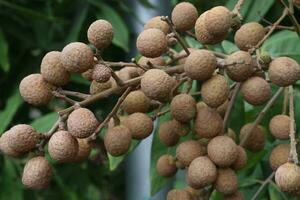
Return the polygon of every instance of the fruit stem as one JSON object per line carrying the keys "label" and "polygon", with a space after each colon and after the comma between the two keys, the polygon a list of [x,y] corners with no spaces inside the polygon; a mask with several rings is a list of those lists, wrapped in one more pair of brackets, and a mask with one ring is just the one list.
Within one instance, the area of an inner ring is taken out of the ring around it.
{"label": "fruit stem", "polygon": [[69,96],[77,97],[78,98],[82,99],[86,99],[90,97],[91,95],[78,92],[66,90],[64,90],[61,88],[60,87],[57,91],[62,94]]}
{"label": "fruit stem", "polygon": [[288,161],[292,162],[296,164],[298,164],[298,158],[297,151],[296,147],[297,143],[295,135],[295,127],[294,110],[294,102],[293,85],[289,86],[289,109],[290,125],[289,123],[290,133],[289,135],[290,139],[290,151]]}
{"label": "fruit stem", "polygon": [[235,6],[232,12],[235,14],[242,20],[243,18],[240,12],[242,6],[244,2],[244,0],[238,0],[238,1]]}
{"label": "fruit stem", "polygon": [[282,107],[282,113],[284,116],[287,112],[288,102],[289,99],[288,96],[289,98],[288,94],[289,96],[288,91],[288,87],[285,87],[284,92],[284,99]]}
{"label": "fruit stem", "polygon": [[251,199],[252,200],[256,200],[261,192],[262,192],[264,188],[272,179],[275,175],[275,172],[272,172],[267,179],[264,180],[264,181],[254,195]]}

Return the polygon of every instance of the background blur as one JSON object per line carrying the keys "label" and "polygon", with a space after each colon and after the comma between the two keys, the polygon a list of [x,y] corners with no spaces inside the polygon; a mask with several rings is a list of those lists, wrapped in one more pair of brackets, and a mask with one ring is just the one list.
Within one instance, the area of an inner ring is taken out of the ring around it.
{"label": "background blur", "polygon": [[[171,8],[180,1],[174,0],[160,0],[156,1],[140,0],[127,1],[123,0],[0,0],[0,134],[16,123],[26,123],[31,124],[41,132],[48,130],[57,118],[56,111],[64,107],[64,103],[60,101],[54,101],[47,107],[35,108],[23,102],[18,92],[18,84],[23,77],[31,73],[38,73],[42,57],[49,51],[62,49],[67,43],[75,41],[87,42],[86,31],[90,23],[99,18],[103,18],[111,22],[114,28],[115,34],[112,46],[105,50],[103,59],[113,61],[126,61],[135,56],[135,42],[137,31],[153,14],[161,14],[163,10],[165,15],[169,15]],[[154,168],[156,160],[165,149],[155,138],[148,145],[149,149],[148,156],[152,151],[150,169],[151,182],[148,177],[149,170],[144,170],[145,178],[143,183],[136,184],[125,179],[125,171],[132,173],[142,173],[136,171],[134,167],[140,164],[134,157],[126,167],[122,161],[124,157],[107,159],[104,151],[102,142],[98,141],[89,161],[82,164],[72,164],[54,165],[54,178],[48,190],[34,191],[24,189],[20,179],[22,170],[27,158],[17,159],[0,156],[0,199],[23,200],[69,199],[74,200],[121,200],[125,199],[126,188],[131,188],[127,199],[133,200],[136,193],[142,192],[138,188],[147,185],[145,199],[148,199],[162,188],[166,182],[177,187],[184,187],[184,181],[180,175],[175,179],[167,181],[157,175]],[[242,190],[248,199],[256,191],[260,184],[259,180],[265,179],[271,172],[267,162],[269,150],[279,142],[270,137],[265,150],[252,156],[246,168],[239,174]],[[291,56],[300,62],[300,41],[295,33],[288,31],[279,31],[268,39],[262,48],[268,51],[274,56],[283,55]],[[244,22],[255,21],[260,21],[264,18],[272,22],[276,20],[281,14],[283,7],[274,0],[246,0],[242,10]],[[244,123],[253,120],[260,108],[255,108],[245,103],[239,98],[232,117],[231,127],[237,132]],[[191,0],[201,12],[216,5],[225,5],[232,9],[237,0]],[[110,97],[109,99],[103,100],[92,107],[99,118],[104,117],[115,103],[116,97]],[[89,83],[76,74],[72,79],[72,84],[68,85],[67,89],[88,93]],[[260,199],[292,199],[279,192],[273,183],[269,185]],[[213,50],[231,53],[237,48],[232,44],[232,35],[221,44],[215,46]],[[296,88],[296,120],[300,128],[300,101],[299,88]],[[272,115],[280,112],[282,98],[273,108],[264,121],[265,126]],[[201,47],[193,38],[185,37],[187,43],[192,47]],[[217,193],[211,199],[222,199]],[[151,14],[141,16],[145,10]],[[290,26],[287,18],[283,23]],[[268,26],[267,21],[262,21],[263,25]],[[296,16],[300,18],[298,9]],[[157,197],[157,199],[164,199],[164,197]]]}

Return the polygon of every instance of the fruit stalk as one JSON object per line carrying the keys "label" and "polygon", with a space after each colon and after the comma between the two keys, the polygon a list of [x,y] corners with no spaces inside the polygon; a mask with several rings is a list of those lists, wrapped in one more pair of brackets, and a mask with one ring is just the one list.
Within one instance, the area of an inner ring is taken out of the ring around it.
{"label": "fruit stalk", "polygon": [[289,133],[290,141],[290,152],[288,160],[293,163],[298,164],[298,158],[297,151],[296,147],[297,143],[295,135],[295,127],[294,110],[294,99],[293,90],[293,86],[289,86],[289,108],[290,126],[290,135]]}

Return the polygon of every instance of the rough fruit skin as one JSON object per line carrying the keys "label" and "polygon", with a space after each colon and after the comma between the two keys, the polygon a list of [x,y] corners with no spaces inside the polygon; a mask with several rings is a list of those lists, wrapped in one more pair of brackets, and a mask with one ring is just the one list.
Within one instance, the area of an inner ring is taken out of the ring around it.
{"label": "rough fruit skin", "polygon": [[238,191],[233,194],[224,196],[224,200],[245,200],[244,195],[239,191]]}
{"label": "rough fruit skin", "polygon": [[[184,49],[180,51],[178,55],[178,56],[182,56],[186,55],[186,57],[182,57],[182,58],[178,60],[178,64],[184,64],[186,60],[187,55],[188,56],[185,51]],[[198,50],[195,48],[188,48],[188,49],[190,53],[194,51],[194,50]]]}
{"label": "rough fruit skin", "polygon": [[92,23],[88,29],[87,34],[88,39],[90,43],[94,45],[97,49],[102,49],[107,47],[111,44],[114,34],[113,28],[111,24],[108,21],[100,19]]}
{"label": "rough fruit skin", "polygon": [[197,109],[197,113],[198,112],[203,108],[209,107],[202,101],[199,101],[196,105]]}
{"label": "rough fruit skin", "polygon": [[170,31],[169,25],[165,21],[161,20],[161,16],[157,16],[155,17],[154,17],[147,21],[147,22],[144,26],[144,30],[150,29],[153,28],[158,29],[164,33],[164,34],[168,34]]}
{"label": "rough fruit skin", "polygon": [[177,133],[177,135],[181,136],[185,136],[189,133],[190,129],[189,124],[187,123],[182,123],[174,119],[172,120],[171,121],[173,128],[172,128],[175,133]]}
{"label": "rough fruit skin", "polygon": [[41,63],[41,74],[45,80],[51,84],[58,86],[62,86],[67,84],[70,78],[70,73],[64,68],[62,63],[61,60],[61,52],[55,51],[51,51],[44,56]]}
{"label": "rough fruit skin", "polygon": [[235,34],[234,39],[236,45],[242,50],[247,51],[251,48],[258,44],[258,42],[262,40],[265,35],[266,31],[263,26],[256,22],[251,22],[243,25],[241,27]]}
{"label": "rough fruit skin", "polygon": [[193,28],[198,17],[198,12],[196,8],[193,4],[187,2],[183,2],[176,5],[173,10],[171,16],[172,21],[176,29],[180,30],[181,31],[185,31],[189,30]]}
{"label": "rough fruit skin", "polygon": [[298,192],[300,188],[300,167],[293,163],[291,163],[287,162],[279,167],[276,171],[275,176],[275,181],[280,190],[284,192],[290,192],[288,193]]}
{"label": "rough fruit skin", "polygon": [[88,109],[84,108],[77,108],[79,109],[75,109],[69,116],[67,122],[68,131],[75,137],[80,138],[84,138],[88,137],[93,134],[98,125],[98,121],[93,112]]}
{"label": "rough fruit skin", "polygon": [[170,110],[172,117],[178,121],[179,121],[184,123],[189,121],[195,117],[196,113],[196,102],[192,96],[187,94],[178,94],[180,95],[176,95],[172,100],[170,106]]}
{"label": "rough fruit skin", "polygon": [[92,81],[91,85],[90,86],[90,94],[94,95],[95,94],[99,93],[111,88],[112,86],[112,81],[110,80],[104,83],[99,83],[95,81]]}
{"label": "rough fruit skin", "polygon": [[40,106],[48,104],[51,100],[53,96],[52,93],[52,86],[44,80],[41,74],[31,74],[22,79],[19,86],[19,90],[22,97],[27,103],[37,106]]}
{"label": "rough fruit skin", "polygon": [[223,135],[225,135],[229,137],[234,141],[236,142],[237,140],[237,135],[236,134],[232,129],[228,128],[227,132]]}
{"label": "rough fruit skin", "polygon": [[208,138],[212,138],[219,134],[223,127],[223,121],[221,117],[216,110],[212,109],[208,107],[206,107],[199,110],[198,111],[197,116],[195,122],[195,130],[197,134],[201,137]]}
{"label": "rough fruit skin", "polygon": [[75,161],[80,162],[82,162],[86,160],[89,156],[91,152],[92,147],[91,146],[87,139],[78,139],[77,137],[78,147],[78,151],[76,156]]}
{"label": "rough fruit skin", "polygon": [[107,67],[104,65],[98,64],[94,66],[92,74],[92,79],[100,83],[104,83],[108,81],[109,81],[109,80],[111,76],[111,70]]}
{"label": "rough fruit skin", "polygon": [[177,171],[177,167],[176,167],[174,158],[170,155],[167,154],[163,155],[158,159],[158,160],[156,164],[156,168],[159,175],[163,177],[171,177],[175,175]]}
{"label": "rough fruit skin", "polygon": [[162,143],[167,146],[174,146],[179,141],[180,137],[174,130],[174,128],[172,120],[170,121],[166,121],[160,124],[158,131],[159,138]]}
{"label": "rough fruit skin", "polygon": [[104,143],[107,151],[113,156],[119,156],[124,154],[129,150],[131,143],[131,135],[128,128],[122,125],[120,125],[109,129],[105,135],[104,139]]}
{"label": "rough fruit skin", "polygon": [[227,100],[229,99],[225,100],[225,102],[221,104],[221,105],[217,107],[217,112],[223,117],[224,117],[227,109],[228,108],[229,100]]}
{"label": "rough fruit skin", "polygon": [[192,200],[192,198],[190,194],[186,190],[182,189],[174,189],[170,191],[169,191],[167,195],[167,200]]}
{"label": "rough fruit skin", "polygon": [[[262,126],[258,125],[254,130],[246,142],[244,146],[247,149],[253,152],[257,152],[263,149],[265,142],[265,137],[264,130]],[[253,125],[252,123],[247,123],[249,124],[246,124],[241,128],[239,137],[241,142],[243,139],[250,130]]]}
{"label": "rough fruit skin", "polygon": [[237,146],[237,157],[235,161],[233,163],[231,167],[231,168],[235,170],[239,170],[243,168],[247,163],[248,158],[247,155],[247,154],[244,148],[240,146]]}
{"label": "rough fruit skin", "polygon": [[153,58],[161,56],[162,54],[166,52],[168,47],[167,42],[166,36],[161,30],[152,28],[151,29],[143,30],[145,31],[141,32],[137,39],[137,43],[136,44],[137,48],[142,55],[146,57]]}
{"label": "rough fruit skin", "polygon": [[210,78],[213,74],[217,66],[217,62],[216,58],[210,51],[204,50],[196,50],[192,52],[191,52],[189,56],[186,59],[184,66],[184,70],[189,77],[195,80],[205,81],[206,80]]}
{"label": "rough fruit skin", "polygon": [[188,140],[179,144],[179,145],[176,150],[176,157],[180,162],[183,166],[188,167],[193,160],[198,157],[206,155],[205,154],[205,152],[203,148],[199,143],[199,142],[192,140]]}
{"label": "rough fruit skin", "polygon": [[75,72],[82,73],[93,67],[94,59],[93,51],[90,48],[90,47],[83,43],[79,42],[73,42],[64,47],[62,51],[61,57],[61,61],[65,69],[70,72],[77,73]]}
{"label": "rough fruit skin", "polygon": [[128,128],[130,132],[133,139],[141,140],[147,137],[152,133],[153,127],[153,123],[151,118],[147,115],[143,113],[134,113],[130,115],[129,115],[124,125]]}
{"label": "rough fruit skin", "polygon": [[270,120],[269,127],[271,134],[275,137],[279,139],[289,139],[290,125],[290,120],[289,116],[281,114],[275,116]]}
{"label": "rough fruit skin", "polygon": [[237,158],[238,153],[237,146],[233,140],[230,137],[226,136],[217,136],[212,139],[209,143],[207,147],[207,150],[208,156],[217,166],[222,167],[228,167],[234,163]]}
{"label": "rough fruit skin", "polygon": [[23,171],[22,180],[23,185],[27,188],[36,189],[41,189],[46,188],[49,184],[51,180],[52,174],[52,169],[50,164],[45,158],[41,156],[36,156],[38,157],[31,158],[26,164]]}
{"label": "rough fruit skin", "polygon": [[210,107],[215,108],[221,105],[228,99],[229,93],[229,87],[227,82],[224,76],[220,75],[215,75],[209,79],[202,84],[201,89],[201,94],[203,102],[207,104]]}
{"label": "rough fruit skin", "polygon": [[269,160],[270,165],[273,171],[276,171],[281,165],[285,164],[288,160],[290,149],[290,145],[288,144],[279,144],[273,149],[270,155]]}
{"label": "rough fruit skin", "polygon": [[[165,60],[161,56],[154,58],[148,58],[143,56],[138,60],[138,64],[143,67],[147,69],[150,69],[150,65],[149,67],[148,62],[149,62],[156,66],[160,69],[163,69],[166,64]],[[138,68],[137,69],[138,75],[143,75],[145,72],[145,70]]]}
{"label": "rough fruit skin", "polygon": [[[246,80],[247,79],[253,74],[254,70],[252,58],[250,54],[251,53],[249,53],[245,51],[238,51],[234,53],[233,53],[227,57],[225,61],[228,66],[226,68],[226,72],[230,79],[237,82],[241,82]],[[238,64],[230,65],[234,63],[240,63],[242,64]]]}
{"label": "rough fruit skin", "polygon": [[57,131],[57,132],[53,134],[49,141],[48,146],[48,150],[51,158],[59,162],[67,162],[74,161],[76,157],[78,150],[78,143],[75,137],[72,136],[69,132],[65,131]]}
{"label": "rough fruit skin", "polygon": [[88,69],[88,70],[84,72],[81,74],[83,78],[91,82],[93,81],[92,74],[93,76],[93,69]]}
{"label": "rough fruit skin", "polygon": [[225,195],[227,195],[235,193],[238,189],[238,180],[237,176],[233,170],[229,168],[223,168],[225,169],[219,168],[217,171],[217,178],[214,184],[215,189],[221,193]]}
{"label": "rough fruit skin", "polygon": [[271,81],[275,84],[282,87],[291,85],[295,83],[295,81],[299,80],[300,78],[300,68],[297,62],[294,60],[290,58],[286,57],[279,57],[277,58],[276,58],[270,63],[268,73],[269,71],[269,76]]}
{"label": "rough fruit skin", "polygon": [[265,103],[270,99],[271,95],[271,90],[270,86],[267,81],[260,77],[251,77],[242,84],[241,89],[241,93],[244,99],[249,103],[255,106],[264,104]]}
{"label": "rough fruit skin", "polygon": [[187,172],[187,181],[189,185],[193,188],[198,189],[202,188],[211,184],[216,181],[217,175],[217,169],[213,162],[207,157],[206,156],[202,156],[193,160],[190,165]]}
{"label": "rough fruit skin", "polygon": [[4,133],[3,133],[0,138],[0,149],[1,153],[9,156],[16,157],[20,156],[21,154],[22,153],[18,152],[9,145],[9,141],[11,141],[11,133],[10,135],[8,131]]}
{"label": "rough fruit skin", "polygon": [[141,82],[141,89],[144,93],[145,95],[151,99],[157,100],[160,101],[165,101],[169,99],[171,95],[172,89],[174,85],[175,80],[165,72],[163,70],[157,69],[151,69],[144,73],[142,77]]}
{"label": "rough fruit skin", "polygon": [[137,91],[133,91],[128,94],[121,105],[121,107],[126,113],[131,114],[136,112],[140,112],[145,113],[149,110],[150,106],[150,100],[142,91],[138,90]]}

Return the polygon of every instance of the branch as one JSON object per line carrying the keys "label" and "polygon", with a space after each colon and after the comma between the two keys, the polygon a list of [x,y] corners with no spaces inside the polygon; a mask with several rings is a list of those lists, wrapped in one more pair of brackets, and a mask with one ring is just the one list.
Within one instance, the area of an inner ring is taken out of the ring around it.
{"label": "branch", "polygon": [[52,94],[56,97],[61,99],[67,103],[68,103],[72,105],[76,104],[77,102],[63,94],[62,94],[58,91],[52,91]]}
{"label": "branch", "polygon": [[289,108],[290,126],[289,124],[290,131],[290,135],[289,133],[290,139],[290,151],[288,161],[293,163],[298,164],[298,158],[297,151],[296,147],[297,143],[295,135],[295,127],[294,110],[294,101],[293,86],[289,86]]}
{"label": "branch", "polygon": [[269,176],[262,184],[251,199],[252,200],[256,200],[260,194],[263,190],[266,185],[270,182],[275,175],[275,172],[272,172]]}
{"label": "branch", "polygon": [[76,98],[86,99],[90,97],[91,95],[78,92],[72,91],[64,90],[60,88],[58,90],[59,93],[69,96],[78,97]]}
{"label": "branch", "polygon": [[243,18],[240,12],[242,6],[244,2],[244,0],[238,0],[238,1],[235,6],[232,12],[235,14],[242,20]]}
{"label": "branch", "polygon": [[288,89],[289,88],[285,87],[284,92],[284,99],[282,107],[282,114],[284,114],[285,115],[287,111],[288,103],[288,99],[289,101],[288,96]]}

